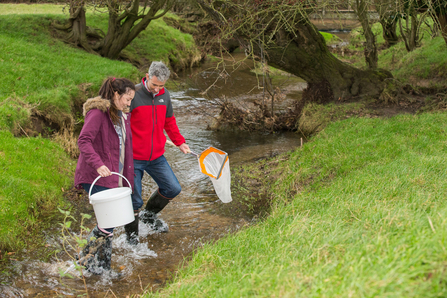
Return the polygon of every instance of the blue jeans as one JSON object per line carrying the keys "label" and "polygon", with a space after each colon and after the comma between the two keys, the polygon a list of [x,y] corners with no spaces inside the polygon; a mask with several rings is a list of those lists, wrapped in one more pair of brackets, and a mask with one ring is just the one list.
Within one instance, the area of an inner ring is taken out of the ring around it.
{"label": "blue jeans", "polygon": [[[109,188],[101,186],[95,184],[92,189],[91,194],[92,195],[98,192],[109,189]],[[91,184],[86,183],[82,183],[82,186],[87,193],[88,194],[90,190]],[[108,232],[113,233],[114,228],[106,228],[108,229],[103,229],[106,230]]]}
{"label": "blue jeans", "polygon": [[137,210],[143,206],[142,193],[142,179],[145,171],[152,177],[157,184],[161,195],[169,199],[176,197],[181,191],[181,186],[163,154],[162,156],[152,161],[138,160],[134,160],[134,171],[135,175],[134,180],[134,191],[132,195],[132,201],[134,210]]}

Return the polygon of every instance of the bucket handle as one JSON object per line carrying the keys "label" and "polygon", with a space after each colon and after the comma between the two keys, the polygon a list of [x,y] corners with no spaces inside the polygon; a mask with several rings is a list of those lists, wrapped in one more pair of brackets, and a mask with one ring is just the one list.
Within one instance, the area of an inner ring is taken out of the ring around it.
{"label": "bucket handle", "polygon": [[[94,185],[97,181],[98,180],[103,177],[99,176],[93,181],[89,190],[89,194],[88,195],[90,203],[91,203],[90,196],[91,198],[91,192]],[[118,175],[125,179],[129,186],[130,189],[131,187],[131,185],[127,178],[120,174],[121,173],[114,172],[112,172],[110,173]]]}

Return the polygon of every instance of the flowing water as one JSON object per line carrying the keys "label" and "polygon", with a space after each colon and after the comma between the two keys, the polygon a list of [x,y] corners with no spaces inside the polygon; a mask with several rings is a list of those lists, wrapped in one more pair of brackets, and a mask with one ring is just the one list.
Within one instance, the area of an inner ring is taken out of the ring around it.
{"label": "flowing water", "polygon": [[[112,269],[110,273],[97,276],[85,272],[85,285],[68,254],[64,252],[59,253],[47,262],[36,260],[31,252],[23,259],[15,261],[11,259],[10,266],[0,276],[0,297],[74,297],[85,292],[85,286],[91,297],[123,297],[140,294],[147,289],[157,289],[173,276],[185,258],[204,243],[215,241],[250,224],[249,218],[227,216],[218,211],[222,203],[215,194],[210,179],[200,172],[197,160],[194,156],[181,153],[177,148],[167,146],[165,155],[182,186],[182,192],[160,213],[160,217],[169,225],[169,233],[157,233],[140,222],[140,242],[136,247],[126,244],[124,230],[121,226],[115,229],[113,241]],[[219,75],[215,68],[216,63],[210,62],[200,68],[180,75],[175,81],[179,91],[171,92],[177,122],[191,149],[199,153],[210,145],[229,153],[230,166],[241,165],[249,161],[264,157],[271,156],[293,149],[300,145],[300,138],[294,133],[267,134],[226,132],[214,132],[206,129],[212,120],[210,116],[218,114],[217,106],[212,105],[213,99],[230,99],[241,104],[247,104],[259,98],[263,93],[257,88],[258,80],[250,70],[250,63],[239,67],[236,71],[228,70],[228,76]],[[281,82],[287,93],[287,100],[299,99],[300,91],[307,85],[300,80],[290,81],[286,79]],[[46,231],[48,248],[62,249],[62,239],[56,223],[55,229]],[[156,185],[149,176],[145,175],[143,182],[143,194],[146,199],[156,189]],[[205,98],[200,92],[215,81],[218,76],[222,78],[209,93],[214,96]],[[93,208],[85,201],[87,213],[93,214]],[[70,274],[75,278],[61,277],[61,272]],[[94,219],[87,223],[91,229],[94,225]],[[286,106],[276,105],[275,109],[282,109]],[[238,59],[243,58],[243,54],[239,54]]]}
{"label": "flowing water", "polygon": [[[182,186],[182,192],[159,215],[169,226],[169,233],[157,233],[140,222],[140,242],[136,247],[126,243],[123,227],[115,228],[113,242],[112,271],[100,276],[92,275],[84,271],[85,279],[81,279],[79,272],[73,267],[73,261],[63,249],[63,242],[57,223],[54,228],[45,232],[48,248],[61,251],[44,262],[32,252],[26,252],[20,260],[11,259],[7,267],[0,275],[0,297],[75,297],[88,291],[90,297],[124,297],[141,294],[148,289],[156,290],[174,276],[176,271],[193,251],[206,243],[214,241],[251,224],[250,218],[222,214],[219,207],[223,204],[216,196],[210,179],[200,172],[197,160],[194,156],[182,154],[177,148],[167,146],[165,155]],[[263,77],[254,75],[252,71],[253,63],[249,61],[239,64],[233,63],[244,59],[243,52],[227,58],[225,70],[218,70],[216,66],[219,61],[209,61],[199,68],[183,73],[178,74],[178,78],[171,81],[177,91],[171,91],[175,113],[180,130],[192,150],[199,152],[211,145],[229,153],[230,166],[242,165],[250,161],[292,150],[300,145],[300,137],[292,132],[268,134],[233,132],[215,132],[207,129],[219,111],[214,103],[229,100],[243,108],[250,109],[254,107],[253,103],[262,101],[265,94],[259,87],[263,81]],[[273,84],[279,87],[285,98],[281,103],[274,103],[275,112],[287,109],[291,102],[300,98],[306,83],[293,76],[273,77]],[[143,195],[145,199],[158,187],[146,173],[143,179]],[[81,210],[93,215],[93,209],[86,200]],[[345,40],[348,33],[327,30]],[[94,219],[88,222],[89,229],[94,227]],[[214,84],[205,97],[202,92]],[[74,278],[62,277],[61,273],[70,274]],[[73,255],[74,251],[68,248],[68,253]],[[74,236],[80,231],[73,231]]]}

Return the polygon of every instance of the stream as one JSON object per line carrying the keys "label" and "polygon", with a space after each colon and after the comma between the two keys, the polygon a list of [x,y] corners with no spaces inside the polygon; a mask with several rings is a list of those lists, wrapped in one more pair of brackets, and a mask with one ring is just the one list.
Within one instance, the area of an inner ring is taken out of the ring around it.
{"label": "stream", "polygon": [[[169,233],[157,233],[140,222],[140,243],[135,246],[127,245],[123,226],[115,229],[113,241],[112,271],[99,276],[84,271],[85,283],[73,265],[73,261],[66,252],[62,251],[50,257],[50,261],[45,262],[35,259],[30,251],[24,259],[16,260],[11,259],[7,272],[0,275],[0,297],[75,297],[88,291],[89,297],[123,297],[142,294],[147,289],[155,290],[163,286],[175,273],[178,268],[194,250],[206,243],[213,242],[250,224],[252,219],[222,214],[218,208],[223,204],[216,195],[210,179],[200,172],[197,160],[194,156],[181,153],[177,148],[166,146],[165,155],[182,187],[182,192],[160,213],[160,217],[169,225]],[[234,132],[218,132],[206,129],[212,121],[212,116],[218,114],[217,107],[211,103],[216,100],[230,99],[237,103],[248,105],[262,95],[262,91],[258,88],[259,78],[251,71],[252,65],[250,61],[235,69],[228,67],[228,75],[217,82],[206,98],[200,93],[220,76],[215,67],[217,62],[209,61],[197,69],[181,74],[173,81],[180,91],[170,91],[178,125],[192,151],[200,152],[210,145],[229,153],[230,167],[243,164],[260,158],[272,156],[292,150],[300,145],[300,137],[292,132],[269,134]],[[279,84],[287,95],[286,102],[298,99],[306,85],[301,79],[285,77]],[[45,231],[47,246],[52,248],[62,250],[62,238],[57,222],[54,229]],[[146,173],[143,179],[143,194],[145,201],[156,188],[155,182]],[[94,217],[86,225],[92,229],[95,224],[93,209],[86,200],[86,211]],[[234,54],[237,60],[243,59],[244,53]],[[69,274],[74,278],[61,277],[61,272]],[[276,105],[275,110],[287,108],[286,106]],[[75,254],[73,250],[68,248],[68,253]],[[76,234],[80,231],[71,231]]]}
{"label": "stream", "polygon": [[[62,235],[58,223],[53,224],[53,228],[44,232],[48,248],[54,249],[54,253],[48,258],[39,258],[32,252],[24,252],[25,257],[18,260],[11,258],[7,268],[0,273],[0,297],[10,298],[23,297],[75,297],[88,293],[89,297],[136,297],[148,290],[156,290],[164,286],[166,282],[173,278],[179,266],[186,263],[193,251],[206,243],[210,243],[251,224],[253,219],[242,216],[239,211],[231,215],[221,212],[222,203],[216,195],[210,179],[200,171],[196,157],[182,153],[176,148],[167,145],[165,155],[182,187],[182,191],[158,216],[169,226],[169,233],[157,233],[140,222],[140,244],[133,246],[127,244],[123,226],[114,230],[112,262],[112,270],[100,276],[83,271],[84,280],[75,268],[69,254],[74,255],[75,251],[69,247],[64,252]],[[271,133],[256,133],[225,131],[212,131],[206,128],[213,123],[213,117],[218,115],[219,111],[216,103],[228,100],[245,109],[254,109],[254,103],[262,101],[265,95],[260,86],[263,80],[261,75],[256,76],[253,70],[253,61],[245,60],[245,55],[240,52],[225,58],[225,70],[217,69],[218,61],[207,61],[200,67],[178,74],[171,80],[174,87],[169,87],[177,123],[191,150],[200,152],[210,146],[218,148],[229,154],[230,166],[238,166],[262,158],[269,157],[292,150],[301,145],[300,136],[293,132]],[[284,73],[280,76],[272,76],[272,83],[280,89],[285,99],[273,106],[276,113],[285,110],[292,102],[301,98],[302,90],[308,85],[299,78]],[[151,193],[157,188],[156,184],[148,174],[143,177],[143,199],[147,200]],[[80,212],[93,215],[92,219],[85,223],[91,230],[95,223],[93,208],[86,200]],[[320,25],[319,29],[338,35],[345,42],[348,38],[349,32],[337,30],[333,31]],[[72,236],[79,236],[80,230],[72,230]],[[205,95],[201,93],[213,84]],[[46,263],[39,259],[50,259]],[[69,274],[72,278],[65,275],[60,273]]]}

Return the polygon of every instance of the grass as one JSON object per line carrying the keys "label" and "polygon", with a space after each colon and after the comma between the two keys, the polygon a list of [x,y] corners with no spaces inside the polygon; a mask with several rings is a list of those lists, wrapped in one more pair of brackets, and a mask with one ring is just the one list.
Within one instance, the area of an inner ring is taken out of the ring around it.
{"label": "grass", "polygon": [[[431,32],[427,25],[423,24],[421,27],[421,33],[423,37],[421,41],[421,46],[411,52],[407,52],[403,40],[390,48],[379,51],[378,67],[391,71],[394,77],[405,84],[410,84],[416,87],[430,89],[445,90],[447,87],[447,56],[445,53],[447,45],[441,36],[431,37]],[[363,52],[363,47],[364,37],[361,32],[362,28],[351,31],[351,36],[349,49]],[[376,35],[377,45],[379,48],[385,44],[382,33],[382,29],[381,24],[377,23],[372,26],[372,32]],[[367,67],[363,55],[357,55],[349,58],[355,67],[366,69]],[[399,37],[401,36],[399,28],[396,30]],[[341,58],[346,59],[346,57]]]}
{"label": "grass", "polygon": [[[334,123],[328,120],[341,119],[348,113],[368,113],[363,106],[355,104],[341,107],[337,105],[328,106],[314,105],[305,107],[310,117],[307,121],[321,123],[322,131],[301,149],[268,161],[259,161],[260,173],[252,177],[262,188],[263,197],[277,202],[272,214],[261,223],[229,236],[196,252],[191,261],[180,270],[166,288],[156,293],[147,293],[145,297],[410,297],[444,297],[447,293],[445,267],[447,237],[447,204],[444,199],[447,193],[446,151],[447,113],[403,115],[388,119],[352,118]],[[401,43],[382,52],[378,62],[404,81],[412,76],[423,78],[445,77],[445,42],[440,38],[425,38],[421,48],[408,54]],[[252,165],[249,170],[241,173],[254,173]],[[277,168],[266,170],[269,164]]]}
{"label": "grass", "polygon": [[2,174],[0,178],[0,251],[13,251],[36,243],[36,238],[32,231],[38,230],[48,225],[49,219],[42,221],[43,217],[51,216],[51,211],[57,206],[64,206],[63,191],[71,188],[73,180],[75,162],[69,158],[62,148],[48,139],[42,138],[16,138],[8,131],[0,130],[0,167]]}
{"label": "grass", "polygon": [[[445,260],[447,256],[447,204],[444,200],[447,188],[446,155],[447,113],[426,114],[405,115],[387,119],[352,118],[330,124],[302,148],[278,157],[274,183],[266,180],[263,188],[276,203],[271,215],[259,223],[198,250],[189,262],[161,292],[146,294],[152,297],[244,297],[248,296],[265,297],[446,297]],[[0,87],[0,135],[0,163],[3,174],[0,179],[0,250],[16,250],[35,240],[35,231],[43,227],[55,206],[64,205],[63,190],[72,185],[74,163],[59,146],[44,138],[15,138],[5,129],[23,123],[36,108],[42,111],[56,111],[55,115],[70,111],[74,99],[82,95],[83,84],[92,84],[89,90],[95,90],[106,75],[137,76],[139,70],[127,64],[90,55],[52,39],[47,27],[51,20],[64,17],[45,5],[43,15],[16,15],[0,16],[0,65],[3,77]],[[412,71],[403,69],[409,65],[421,72],[420,76],[431,78],[434,72],[423,73],[435,64],[442,66],[443,56],[435,49],[442,49],[442,44],[434,40],[424,40],[424,47],[410,54],[394,54],[394,59],[406,57],[406,62],[391,70],[403,77]],[[339,119],[348,111],[342,108],[307,107],[312,114]],[[129,48],[130,53],[153,53],[142,44]],[[153,30],[162,39],[167,31],[162,23],[159,31]],[[363,106],[350,106],[350,111],[362,110]],[[93,17],[92,22],[103,23],[99,17]],[[9,4],[0,4],[1,13]],[[443,68],[434,69],[443,76]],[[433,65],[423,66],[424,61],[429,61]],[[425,49],[430,46],[436,50]]]}
{"label": "grass", "polygon": [[[63,13],[61,5],[43,4],[36,5],[16,4],[0,4],[0,70],[2,77],[0,84],[0,163],[3,175],[0,179],[0,249],[2,253],[23,248],[32,242],[39,244],[37,238],[41,229],[46,227],[53,216],[59,215],[57,208],[66,204],[63,198],[63,191],[72,187],[76,161],[72,160],[54,141],[37,136],[37,138],[14,138],[13,135],[23,135],[30,131],[36,131],[31,116],[43,118],[50,123],[55,123],[62,127],[72,125],[80,120],[78,110],[87,97],[96,95],[104,79],[109,76],[128,78],[137,83],[142,75],[141,71],[129,63],[111,60],[87,53],[80,49],[72,47],[53,37],[50,25],[53,20],[65,20],[69,17]],[[178,59],[184,59],[185,55],[195,55],[196,51],[192,37],[167,26],[162,19],[152,22],[147,30],[128,48],[129,52],[135,51],[134,59],[159,60],[169,62],[173,55]],[[97,25],[105,29],[106,19],[89,11],[87,17],[89,25]],[[174,48],[186,53],[172,52]],[[66,143],[73,147],[73,143],[69,139]]]}
{"label": "grass", "polygon": [[[147,59],[149,61],[163,61],[166,65],[171,65],[176,69],[188,68],[197,65],[201,59],[201,55],[195,44],[192,35],[184,33],[166,24],[163,18],[152,21],[146,30],[142,31],[134,41],[125,49],[125,53],[134,60],[139,60],[140,63],[144,65],[144,69],[148,68],[149,64],[140,60]],[[98,28],[106,32],[108,24],[106,19],[101,13],[90,13],[87,17],[87,25],[96,28]],[[166,16],[173,19],[174,14],[167,13]]]}
{"label": "grass", "polygon": [[60,14],[64,13],[63,9],[65,5],[49,4],[22,4],[4,3],[0,3],[0,15],[7,15],[38,14]]}
{"label": "grass", "polygon": [[297,124],[297,128],[300,133],[304,135],[311,135],[322,130],[330,123],[356,115],[362,116],[371,115],[372,112],[365,108],[365,103],[351,103],[337,104],[331,103],[324,105],[313,103],[308,103],[303,109],[302,114],[299,119]]}
{"label": "grass", "polygon": [[447,194],[446,150],[447,124],[447,113],[436,114],[406,115],[385,119],[353,118],[331,124],[302,148],[279,158],[279,168],[286,169],[271,187],[271,193],[275,194],[277,205],[271,216],[258,225],[250,227],[197,251],[191,261],[179,271],[174,280],[159,293],[148,293],[146,297],[401,297],[441,297],[447,294],[445,266],[447,239],[447,204],[444,199]]}
{"label": "grass", "polygon": [[[91,89],[91,93],[96,93],[102,82],[108,76],[127,77],[137,81],[139,71],[128,63],[106,59],[99,56],[88,54],[82,50],[70,47],[62,42],[51,37],[49,27],[52,17],[37,15],[2,15],[0,19],[0,70],[3,76],[0,85],[0,103],[10,98],[17,104],[19,99],[23,103],[22,107],[31,106],[41,114],[56,123],[61,124],[73,121],[72,116],[74,103],[83,99],[83,85],[87,84]],[[9,108],[7,104],[2,104],[0,108],[0,129],[16,129],[16,123],[11,119],[20,119],[19,123],[26,124],[29,119]],[[11,115],[8,120],[7,115]]]}
{"label": "grass", "polygon": [[[447,85],[444,80],[447,78],[447,55],[445,55],[446,48],[447,46],[443,38],[437,37],[438,38],[424,40],[423,46],[409,53],[404,50],[406,49],[393,48],[384,50],[379,61],[379,67],[391,69],[394,76],[405,82],[408,82],[417,85],[419,80],[433,80],[433,83],[438,83],[440,88],[445,88]],[[399,48],[404,45],[399,44]],[[429,87],[437,87],[435,86],[426,86]]]}
{"label": "grass", "polygon": [[[102,82],[107,76],[126,77],[138,82],[142,74],[137,68],[126,62],[110,60],[99,56],[88,54],[83,50],[71,47],[52,37],[50,23],[55,20],[64,21],[68,16],[62,12],[62,5],[48,5],[0,4],[0,70],[3,75],[0,85],[0,103],[8,98],[22,101],[21,109],[29,110],[25,113],[19,113],[4,105],[0,106],[0,129],[9,129],[15,132],[19,130],[17,126],[30,126],[29,115],[32,111],[36,111],[61,126],[65,123],[72,123],[73,106],[84,100],[86,86],[89,94],[96,94]],[[191,35],[182,33],[166,24],[162,18],[154,21],[125,50],[128,56],[137,61],[146,61],[145,71],[151,61],[159,60],[179,66],[189,67],[201,60],[201,56],[195,45]],[[87,25],[100,28],[105,32],[107,28],[107,20],[104,15],[90,11],[87,15]]]}

